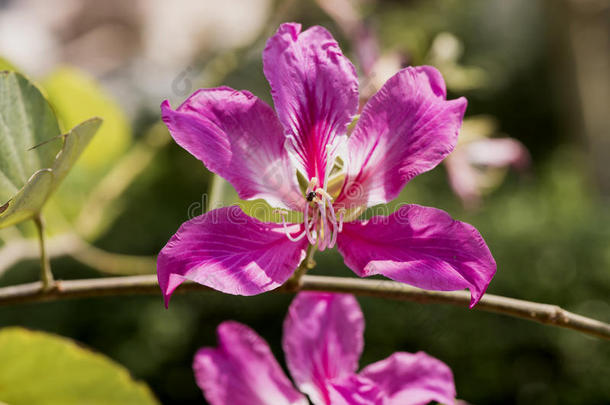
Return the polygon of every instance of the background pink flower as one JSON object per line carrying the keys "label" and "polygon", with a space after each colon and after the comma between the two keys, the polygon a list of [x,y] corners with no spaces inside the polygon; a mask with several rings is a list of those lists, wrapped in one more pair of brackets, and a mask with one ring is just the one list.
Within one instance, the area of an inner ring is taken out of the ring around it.
{"label": "background pink flower", "polygon": [[218,327],[218,348],[201,348],[195,356],[193,366],[197,383],[211,405],[307,405],[307,400],[300,392],[306,394],[314,405],[423,405],[433,401],[448,404],[454,404],[456,394],[451,370],[442,362],[422,352],[414,353],[397,352],[384,360],[369,365],[357,373],[358,363],[363,347],[364,318],[356,299],[350,295],[310,292],[302,292],[293,300],[284,323],[283,345],[288,368],[299,390],[295,389],[273,356],[266,342],[251,329],[236,322],[225,322]]}

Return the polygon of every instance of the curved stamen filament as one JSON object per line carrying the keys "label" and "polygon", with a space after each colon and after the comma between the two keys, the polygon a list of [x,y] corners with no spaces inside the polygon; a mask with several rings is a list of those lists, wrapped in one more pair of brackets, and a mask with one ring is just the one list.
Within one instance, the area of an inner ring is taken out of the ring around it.
{"label": "curved stamen filament", "polygon": [[326,199],[324,198],[317,203],[320,214],[320,228],[319,243],[318,247],[321,252],[327,247],[328,243],[327,241],[328,237],[328,231],[330,230],[325,229],[326,221],[326,212],[325,205]]}
{"label": "curved stamen filament", "polygon": [[317,193],[321,194],[324,200],[325,199],[328,201],[329,205],[332,203],[332,198],[325,188],[321,188],[319,187],[314,191]]}
{"label": "curved stamen filament", "polygon": [[341,208],[337,211],[339,212],[338,231],[338,232],[342,232],[343,226],[344,216],[346,212],[346,210],[345,208]]}
{"label": "curved stamen filament", "polygon": [[309,210],[310,206],[309,203],[305,203],[304,217],[304,221],[305,231],[308,240],[311,245],[315,244],[315,239],[311,231],[315,224],[313,220],[310,224],[309,217]]}
{"label": "curved stamen filament", "polygon": [[319,215],[319,210],[314,210],[313,215],[312,213],[311,225],[312,223],[311,229],[309,232],[311,236],[311,241],[309,242],[313,245],[317,244],[318,233],[315,225],[318,221]]}
{"label": "curved stamen filament", "polygon": [[294,242],[296,242],[302,239],[306,234],[306,230],[305,230],[300,234],[297,236],[293,236],[290,234],[290,230],[288,228],[286,218],[286,212],[282,210],[276,210],[275,212],[280,214],[282,221],[283,229],[285,234],[288,238],[290,240]]}
{"label": "curved stamen filament", "polygon": [[332,236],[331,241],[329,247],[332,248],[336,243],[337,237],[339,232],[336,218],[334,210],[330,204],[331,219],[331,223],[333,226]]}
{"label": "curved stamen filament", "polygon": [[290,241],[296,242],[300,240],[306,235],[311,244],[315,243],[315,238],[312,237],[312,229],[315,222],[307,222],[307,218],[305,221],[305,229],[297,236],[291,236],[286,219],[287,212],[278,209],[274,211],[281,215],[284,232]]}

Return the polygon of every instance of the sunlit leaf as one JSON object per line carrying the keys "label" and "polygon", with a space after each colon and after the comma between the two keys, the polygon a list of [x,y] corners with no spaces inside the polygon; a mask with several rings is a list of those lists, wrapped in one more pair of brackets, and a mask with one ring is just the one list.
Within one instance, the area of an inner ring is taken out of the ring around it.
{"label": "sunlit leaf", "polygon": [[14,72],[0,72],[0,202],[0,228],[15,224],[30,218],[40,211],[50,195],[63,179],[87,146],[102,122],[100,118],[93,118],[77,126],[64,136],[60,136],[59,128],[52,110],[38,89],[22,75]]}
{"label": "sunlit leaf", "polygon": [[102,355],[83,348],[74,341],[54,335],[17,328],[4,328],[0,332],[0,402],[14,405],[35,405],[39,404],[52,405],[88,404],[92,405],[135,404],[159,404],[146,385],[133,379],[125,368]]}

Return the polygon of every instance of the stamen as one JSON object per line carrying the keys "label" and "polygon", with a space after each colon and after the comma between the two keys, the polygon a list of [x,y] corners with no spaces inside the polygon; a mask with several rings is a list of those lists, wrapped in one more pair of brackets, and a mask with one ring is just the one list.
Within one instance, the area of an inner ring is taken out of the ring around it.
{"label": "stamen", "polygon": [[[331,163],[332,153],[331,145],[327,145],[327,164],[325,172],[324,182],[321,186],[317,177],[311,178],[305,192],[305,206],[303,210],[303,220],[304,230],[299,235],[295,236],[291,235],[288,229],[285,211],[278,210],[282,218],[282,223],[286,236],[292,241],[299,241],[305,236],[311,245],[316,245],[319,250],[322,251],[329,247],[333,248],[336,243],[338,235],[342,230],[344,215],[347,211],[342,207],[339,212],[339,219],[338,221],[333,204],[333,198],[328,191],[328,187],[329,177],[333,167]],[[309,209],[314,208],[312,213]]]}
{"label": "stamen", "polygon": [[310,204],[306,202],[305,206],[304,215],[304,222],[306,235],[308,240],[311,245],[315,244],[315,239],[311,229],[310,228],[315,228],[315,221],[311,221],[311,227],[310,227],[309,216],[309,212]]}
{"label": "stamen", "polygon": [[330,221],[333,228],[332,231],[332,235],[331,240],[329,246],[330,248],[334,247],[339,232],[336,215],[332,203],[332,198],[326,192],[326,197],[328,201]]}
{"label": "stamen", "polygon": [[286,219],[286,212],[282,210],[276,210],[275,212],[280,214],[285,235],[287,236],[290,241],[295,242],[299,241],[306,235],[306,231],[305,229],[302,233],[295,237],[293,237],[288,229]]}
{"label": "stamen", "polygon": [[338,232],[342,232],[344,218],[345,212],[346,214],[346,209],[342,207],[338,210],[339,214],[338,231]]}
{"label": "stamen", "polygon": [[315,190],[318,185],[318,181],[317,177],[312,177],[305,192],[306,197],[310,192],[311,192]]}
{"label": "stamen", "polygon": [[331,203],[333,198],[330,195],[325,189],[319,187],[314,191],[317,193],[318,193],[322,194],[323,198],[325,197],[328,201],[330,205]]}
{"label": "stamen", "polygon": [[316,229],[316,225],[318,221],[319,216],[319,212],[318,210],[314,210],[311,223],[312,223],[311,229],[312,239],[313,240],[311,243],[313,246],[317,241],[318,237],[318,233]]}
{"label": "stamen", "polygon": [[320,234],[319,243],[318,247],[320,251],[323,251],[328,245],[327,241],[328,237],[328,230],[325,229],[326,221],[326,212],[325,205],[326,199],[324,198],[317,203],[321,219],[320,222]]}
{"label": "stamen", "polygon": [[334,216],[334,211],[332,211],[332,205],[331,207],[331,211],[333,214],[332,222],[331,223],[333,226],[332,236],[329,247],[332,248],[336,243],[337,238],[338,234],[339,233],[337,224],[336,219]]}

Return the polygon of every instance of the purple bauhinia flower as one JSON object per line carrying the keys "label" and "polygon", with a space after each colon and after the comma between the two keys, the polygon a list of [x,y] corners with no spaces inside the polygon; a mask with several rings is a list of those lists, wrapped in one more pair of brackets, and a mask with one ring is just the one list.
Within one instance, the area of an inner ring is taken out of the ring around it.
{"label": "purple bauhinia flower", "polygon": [[[247,215],[237,206],[220,208],[185,222],[161,251],[158,258],[158,278],[166,303],[177,286],[187,279],[230,294],[253,295],[273,289],[286,282],[304,257],[308,245],[324,250],[336,244],[348,267],[361,277],[378,274],[422,288],[438,290],[471,289],[471,306],[481,298],[496,270],[494,259],[478,231],[468,224],[454,220],[442,210],[416,205],[404,205],[390,216],[379,216],[365,221],[357,219],[367,207],[392,201],[413,177],[438,165],[454,149],[466,105],[465,98],[447,101],[444,81],[436,69],[426,66],[403,69],[391,78],[368,102],[349,137],[348,128],[358,109],[358,84],[355,70],[329,32],[318,25],[302,32],[300,24],[283,24],[269,40],[263,54],[264,72],[270,83],[276,112],[249,92],[222,87],[197,91],[174,111],[166,100],[161,106],[163,119],[176,142],[203,162],[208,169],[229,180],[242,200],[264,198],[274,207],[298,212],[302,219],[299,223],[266,223]],[[299,176],[307,184],[299,187]]]}
{"label": "purple bauhinia flower", "polygon": [[218,348],[201,348],[195,356],[193,366],[197,383],[202,390],[208,402],[213,405],[307,405],[308,401],[301,393],[306,394],[314,405],[423,405],[433,401],[445,404],[454,404],[456,395],[452,372],[444,363],[422,352],[412,353],[398,352],[357,372],[359,359],[363,349],[364,318],[356,299],[351,295],[310,292],[303,292],[298,294],[290,306],[284,325],[283,347],[288,368],[299,391],[295,389],[278,364],[265,341],[247,326],[231,321],[222,323],[217,329]]}

